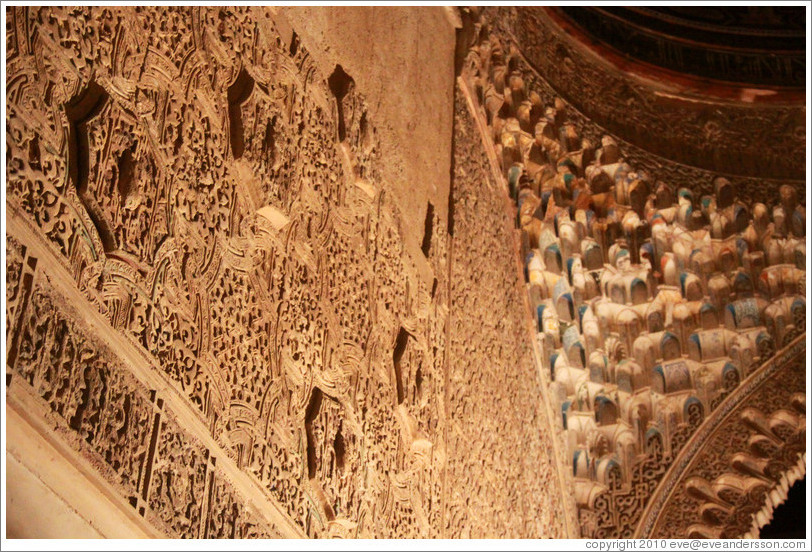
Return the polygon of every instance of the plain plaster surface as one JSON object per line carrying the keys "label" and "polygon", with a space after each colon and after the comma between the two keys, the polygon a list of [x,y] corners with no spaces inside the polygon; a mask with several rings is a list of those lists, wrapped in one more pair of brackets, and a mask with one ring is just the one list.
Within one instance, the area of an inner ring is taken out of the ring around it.
{"label": "plain plaster surface", "polygon": [[[49,441],[43,436],[45,428],[32,426],[19,411],[29,414],[37,409],[23,398],[23,404],[6,405],[7,440],[6,461],[6,538],[13,539],[35,538],[83,539],[100,538],[143,538],[160,536],[117,497],[115,505],[106,493],[98,487],[99,480],[87,477],[88,468],[76,453]],[[36,459],[33,463],[27,459]]]}
{"label": "plain plaster surface", "polygon": [[421,239],[428,200],[441,220],[447,220],[452,144],[453,122],[455,28],[445,7],[388,7],[288,7],[278,9],[288,20],[325,75],[330,75],[338,63],[354,79],[357,89],[368,101],[371,122],[378,130],[384,162],[383,173],[386,189],[397,198],[406,228],[413,229],[417,244]]}

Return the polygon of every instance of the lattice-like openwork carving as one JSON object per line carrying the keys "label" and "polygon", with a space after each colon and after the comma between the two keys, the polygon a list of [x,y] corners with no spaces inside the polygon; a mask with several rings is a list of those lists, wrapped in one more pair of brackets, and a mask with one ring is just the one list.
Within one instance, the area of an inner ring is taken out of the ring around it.
{"label": "lattice-like openwork carving", "polygon": [[[8,304],[10,394],[27,393],[53,414],[53,425],[142,518],[167,535],[179,537],[307,536],[562,536],[565,528],[556,514],[562,499],[538,390],[532,350],[526,341],[517,271],[507,244],[512,239],[501,191],[492,186],[466,104],[458,102],[457,116],[466,133],[455,144],[455,195],[448,200],[458,224],[443,220],[434,207],[411,229],[381,176],[383,162],[376,124],[353,77],[340,65],[328,74],[278,11],[265,9],[168,7],[21,7],[8,10],[7,206],[10,218]],[[405,233],[413,231],[419,264],[405,251]]]}

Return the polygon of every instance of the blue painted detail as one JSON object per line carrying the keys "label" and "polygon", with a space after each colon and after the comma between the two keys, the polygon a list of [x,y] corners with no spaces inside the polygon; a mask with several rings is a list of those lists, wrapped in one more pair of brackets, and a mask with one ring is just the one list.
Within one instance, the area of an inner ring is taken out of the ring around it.
{"label": "blue painted detail", "polygon": [[[654,380],[660,382],[659,389],[662,394],[666,392],[665,374],[662,365],[656,365],[652,370],[655,377]],[[655,386],[656,389],[658,386]]]}
{"label": "blue painted detail", "polygon": [[588,305],[581,305],[578,309],[578,317],[579,323],[582,327],[583,321],[583,317],[585,313],[588,309]]}
{"label": "blue painted detail", "polygon": [[689,336],[689,341],[695,345],[699,354],[701,359],[702,352],[701,341],[699,335],[695,333],[694,333]]}
{"label": "blue painted detail", "polygon": [[692,396],[687,399],[684,404],[683,409],[683,416],[687,421],[688,415],[688,407],[694,404],[698,404],[701,408],[703,413],[704,418],[704,408],[701,402],[698,398]]}

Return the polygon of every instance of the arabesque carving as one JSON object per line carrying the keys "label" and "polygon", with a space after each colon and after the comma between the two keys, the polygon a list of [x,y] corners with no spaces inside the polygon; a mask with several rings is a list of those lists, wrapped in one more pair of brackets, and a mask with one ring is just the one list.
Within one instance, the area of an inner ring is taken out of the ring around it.
{"label": "arabesque carving", "polygon": [[[544,368],[566,440],[582,536],[594,538],[630,538],[661,479],[700,426],[745,381],[751,378],[783,348],[805,333],[805,214],[796,188],[784,184],[770,204],[759,203],[721,176],[697,190],[661,180],[660,174],[639,171],[613,136],[585,137],[570,106],[532,78],[515,46],[483,18],[470,20],[467,29],[472,42],[462,69],[462,80],[477,104],[477,115],[492,144],[494,166],[516,205],[516,226],[521,229],[526,286]],[[732,463],[769,464],[773,479],[794,470],[805,426],[803,409],[772,420],[768,414],[752,414],[760,432],[786,420],[788,431],[756,460],[729,458],[735,448],[711,448]],[[688,528],[673,521],[666,524],[669,536],[743,536],[764,501],[754,496],[725,500],[695,491],[737,519],[715,516],[711,528]],[[736,435],[747,437],[746,430],[736,427]],[[647,536],[659,537],[664,530],[653,530]],[[772,482],[757,487],[767,493]]]}
{"label": "arabesque carving", "polygon": [[[10,223],[7,295],[9,397],[31,396],[48,414],[55,429],[142,520],[167,536],[196,538],[289,536],[348,537],[565,536],[568,530],[557,513],[565,497],[557,474],[531,346],[525,339],[518,273],[504,244],[513,238],[501,191],[491,189],[477,136],[469,130],[454,153],[457,170],[452,220],[444,220],[428,207],[425,224],[405,220],[381,176],[382,158],[376,125],[354,80],[340,65],[326,73],[277,9],[241,7],[74,7],[11,7],[7,13],[7,207]],[[422,229],[422,256],[415,260],[404,244],[413,227]],[[483,268],[483,257],[500,256]]]}
{"label": "arabesque carving", "polygon": [[[557,38],[531,43],[509,8],[495,26],[467,19],[460,35],[472,37],[455,91],[451,186],[447,211],[429,203],[419,221],[407,220],[383,175],[382,122],[346,67],[316,59],[278,9],[246,7],[11,7],[7,12],[7,378],[9,403],[65,446],[114,504],[161,535],[186,538],[351,537],[624,537],[635,535],[732,536],[755,534],[802,468],[805,415],[797,348],[805,338],[805,208],[794,181],[799,142],[792,111],[777,111],[788,141],[747,155],[747,170],[770,179],[710,174],[701,155],[693,168],[666,160],[604,131],[589,115],[641,126],[640,94],[615,82],[607,97],[587,85],[579,102],[557,96],[557,67],[532,67],[519,51],[550,51],[570,90],[593,73],[575,79],[582,60]],[[701,135],[715,155],[740,160],[742,127],[665,118],[649,129],[678,144]]]}

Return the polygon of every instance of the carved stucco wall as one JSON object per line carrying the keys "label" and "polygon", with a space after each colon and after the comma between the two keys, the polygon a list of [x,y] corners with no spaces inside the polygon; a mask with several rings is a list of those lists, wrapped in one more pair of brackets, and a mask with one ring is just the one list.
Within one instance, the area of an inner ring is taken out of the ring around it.
{"label": "carved stucco wall", "polygon": [[[602,97],[572,69],[596,67],[560,34],[545,31],[543,44],[522,31],[531,21],[551,22],[540,12],[444,10],[184,8],[11,8],[7,15],[7,289],[6,334],[10,536],[332,537],[736,536],[756,534],[803,470],[806,421],[799,347],[805,340],[805,215],[797,181],[729,175],[733,185],[702,166],[677,164],[606,131],[622,129],[603,114],[625,112],[617,96]],[[770,150],[752,160],[759,170],[797,164],[794,134],[783,160]],[[716,154],[723,156],[730,143],[711,135]],[[681,134],[701,119],[675,126],[672,146]]]}
{"label": "carved stucco wall", "polygon": [[[410,54],[401,91],[393,96],[374,81],[402,70],[384,57],[354,55],[319,34],[335,22],[310,18],[306,12],[257,8],[31,8],[6,11],[7,373],[8,455],[19,477],[8,483],[11,511],[38,513],[32,489],[44,486],[64,522],[40,528],[19,514],[11,520],[9,536],[33,536],[70,530],[105,536],[236,537],[316,536],[439,537],[558,537],[575,534],[566,472],[559,472],[556,443],[528,325],[506,191],[495,182],[465,97],[444,69],[425,82],[419,77],[453,61],[454,27],[443,9],[421,11],[404,30],[377,29],[409,44],[426,28],[436,32],[431,48]],[[342,13],[360,29],[392,19],[358,11]],[[412,96],[416,104],[398,112],[398,105]]]}

